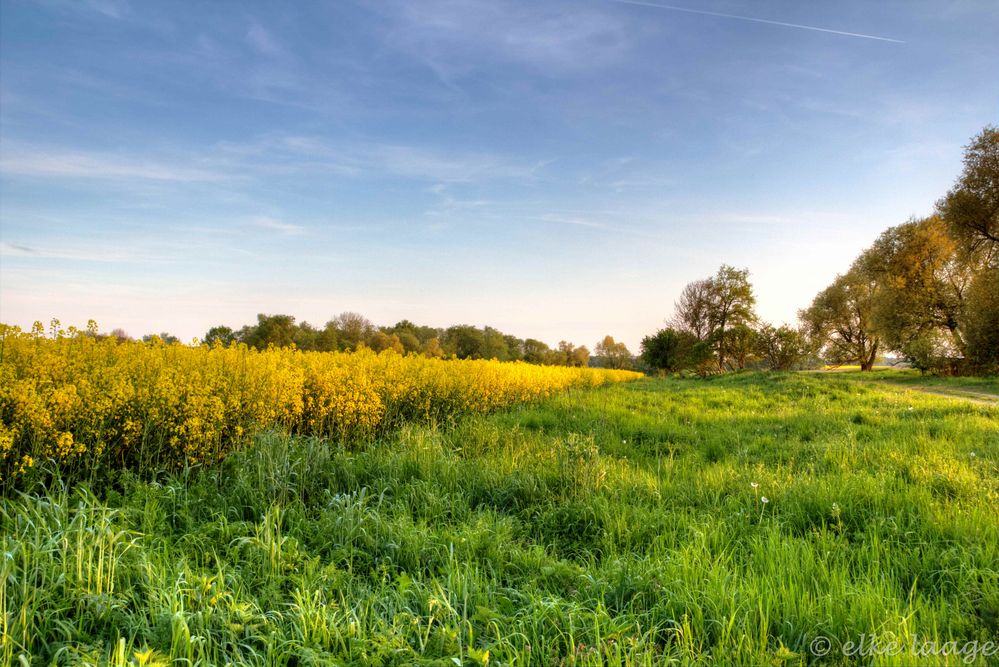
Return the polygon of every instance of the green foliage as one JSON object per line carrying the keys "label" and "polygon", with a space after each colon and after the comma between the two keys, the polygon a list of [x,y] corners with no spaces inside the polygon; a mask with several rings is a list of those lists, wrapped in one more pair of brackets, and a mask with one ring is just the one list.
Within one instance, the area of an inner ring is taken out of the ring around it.
{"label": "green foliage", "polygon": [[[202,342],[206,344],[227,346],[241,342],[256,349],[294,346],[303,351],[352,351],[365,347],[378,351],[391,349],[402,354],[421,354],[431,357],[452,357],[462,359],[495,359],[501,361],[525,361],[536,364],[586,366],[589,359],[588,349],[562,341],[558,350],[552,350],[547,344],[531,339],[525,341],[488,326],[481,329],[470,325],[459,325],[444,329],[418,325],[405,319],[390,327],[377,327],[359,313],[346,312],[332,318],[321,330],[305,322],[297,325],[293,316],[259,314],[256,324],[243,326],[237,333],[227,326],[215,326],[206,333]],[[166,336],[168,342],[178,342],[175,337],[162,334],[157,341]],[[128,335],[120,332],[120,338],[125,339]]]}
{"label": "green foliage", "polygon": [[444,348],[449,355],[462,359],[479,359],[484,358],[485,348],[485,337],[483,331],[471,325],[457,325],[449,328],[445,331],[442,341]]}
{"label": "green foliage", "polygon": [[595,353],[603,367],[618,369],[630,369],[632,366],[633,358],[631,353],[623,342],[616,342],[612,336],[607,335],[595,346]]}
{"label": "green foliage", "polygon": [[953,188],[937,205],[937,215],[889,228],[854,262],[849,271],[816,297],[811,307],[799,313],[814,340],[821,342],[830,363],[859,363],[865,371],[871,368],[879,350],[900,352],[920,370],[955,372],[996,372],[999,313],[994,272],[999,270],[999,129],[987,126],[966,149],[964,171]]}
{"label": "green foliage", "polygon": [[[841,374],[745,374],[698,380],[654,380],[584,392],[521,410],[463,421],[448,430],[409,427],[378,443],[347,450],[316,439],[267,436],[217,468],[188,470],[150,482],[124,476],[97,492],[58,483],[0,500],[0,538],[3,620],[0,664],[207,665],[569,665],[588,666],[846,664],[838,647],[863,635],[909,642],[990,641],[999,633],[999,457],[999,416],[994,409]],[[819,635],[832,639],[834,651],[822,659],[808,649]]]}
{"label": "green foliage", "polygon": [[523,347],[524,351],[523,356],[523,360],[529,363],[540,364],[548,363],[552,355],[552,351],[546,343],[533,339],[525,339]]}
{"label": "green foliage", "polygon": [[650,368],[658,371],[673,372],[690,369],[702,368],[704,363],[713,356],[708,341],[699,341],[690,333],[670,328],[659,330],[655,335],[645,337],[641,342],[641,359]]}
{"label": "green foliage", "polygon": [[756,351],[771,370],[785,371],[800,368],[812,354],[812,347],[805,332],[785,325],[778,327],[768,324],[764,324],[757,330],[755,339]]}
{"label": "green foliage", "polygon": [[256,326],[244,326],[240,333],[240,340],[250,347],[262,350],[270,346],[279,347],[287,347],[293,344],[298,333],[298,328],[295,324],[295,317],[288,315],[274,315],[258,314]]}
{"label": "green foliage", "polygon": [[940,218],[933,216],[922,220],[915,220],[888,229],[855,262],[856,270],[871,278],[877,285],[872,307],[872,323],[889,349],[904,350],[914,340],[933,341],[935,345],[950,347],[950,357],[963,355],[965,347],[961,324],[964,305],[964,295],[978,266],[958,257],[956,243],[950,236],[947,227]]}
{"label": "green foliage", "polygon": [[818,294],[809,308],[798,313],[810,337],[821,345],[827,362],[835,365],[857,363],[865,372],[872,369],[881,346],[881,340],[874,329],[872,321],[877,283],[857,267],[852,267],[850,271],[837,277],[834,283]]}
{"label": "green foliage", "polygon": [[965,334],[967,342],[967,356],[973,370],[982,373],[999,373],[999,269],[992,269],[980,273],[976,276],[968,292],[965,319]]}
{"label": "green foliage", "polygon": [[754,346],[751,325],[756,321],[755,308],[755,296],[748,278],[748,269],[739,270],[727,265],[722,265],[714,277],[689,283],[684,289],[675,305],[671,328],[684,333],[697,341],[707,341],[716,356],[718,369],[743,368]]}
{"label": "green foliage", "polygon": [[[158,334],[147,334],[142,337],[142,342],[157,344],[170,345],[179,344],[181,339],[167,332],[162,332]],[[58,322],[58,320],[53,320],[53,322]]]}
{"label": "green foliage", "polygon": [[219,325],[209,329],[205,335],[202,342],[208,345],[219,345],[226,347],[237,342],[238,339],[235,332],[229,326]]}
{"label": "green foliage", "polygon": [[988,126],[966,146],[964,161],[964,171],[949,193],[938,204],[938,210],[955,235],[962,243],[968,253],[984,253],[991,266],[999,268],[999,128]]}

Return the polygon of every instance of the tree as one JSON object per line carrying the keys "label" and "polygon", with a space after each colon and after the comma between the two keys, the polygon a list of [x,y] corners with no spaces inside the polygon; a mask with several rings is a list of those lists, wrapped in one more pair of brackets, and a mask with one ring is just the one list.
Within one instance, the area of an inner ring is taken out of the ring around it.
{"label": "tree", "polygon": [[971,257],[959,257],[956,244],[943,220],[936,215],[889,228],[855,261],[856,270],[864,273],[876,283],[871,323],[889,349],[904,351],[913,341],[920,340],[919,349],[925,350],[928,341],[936,341],[935,346],[950,347],[950,357],[964,356],[965,345],[961,324],[964,296],[978,267],[974,266]]}
{"label": "tree", "polygon": [[450,354],[460,359],[483,359],[485,341],[483,331],[471,325],[457,325],[449,328],[445,331],[443,343],[444,349]]}
{"label": "tree", "polygon": [[[748,269],[739,270],[727,265],[722,265],[714,277],[687,284],[675,305],[674,314],[670,321],[672,330],[686,333],[699,341],[708,341],[715,352],[719,369],[724,371],[733,355],[736,367],[743,367],[751,347],[749,328],[755,321],[755,296],[748,278]],[[737,329],[734,333],[729,329]]]}
{"label": "tree", "polygon": [[626,369],[631,367],[632,361],[632,355],[624,343],[616,342],[612,336],[607,335],[596,345],[595,350],[597,356],[601,358],[606,367],[616,369]]}
{"label": "tree", "polygon": [[669,372],[674,372],[699,366],[712,357],[710,346],[704,341],[699,341],[692,333],[671,328],[665,328],[650,336],[646,336],[641,342],[641,359],[648,366],[653,369]]}
{"label": "tree", "polygon": [[746,323],[741,322],[732,326],[723,334],[718,335],[724,337],[724,346],[728,354],[730,366],[739,369],[744,369],[746,365],[757,349],[757,332]]}
{"label": "tree", "polygon": [[338,333],[335,323],[331,321],[326,323],[323,328],[317,334],[315,342],[315,349],[318,351],[329,352],[339,350]]}
{"label": "tree", "polygon": [[495,359],[501,361],[506,361],[509,356],[507,342],[502,333],[494,328],[487,326],[483,328],[483,358],[490,359]]}
{"label": "tree", "polygon": [[775,327],[770,324],[763,324],[757,331],[756,342],[758,354],[767,364],[770,369],[781,371],[790,370],[800,365],[811,354],[811,348],[806,333],[800,329],[795,329],[786,325]]}
{"label": "tree", "polygon": [[716,275],[708,280],[709,310],[709,324],[712,338],[715,344],[719,370],[725,370],[730,347],[734,341],[727,333],[729,328],[752,324],[756,318],[754,310],[755,300],[752,287],[748,279],[749,269],[739,270],[727,265],[722,265]]}
{"label": "tree", "polygon": [[377,331],[372,334],[368,341],[368,346],[376,352],[382,352],[388,350],[401,354],[405,354],[405,349],[399,337],[395,334],[388,334],[382,331]]}
{"label": "tree", "polygon": [[982,252],[986,261],[993,268],[999,267],[999,128],[988,126],[966,146],[964,161],[964,171],[948,194],[937,203],[939,213],[968,253]]}
{"label": "tree", "polygon": [[317,351],[319,346],[320,331],[307,322],[303,321],[298,325],[293,333],[293,344],[299,349],[305,351]]}
{"label": "tree", "polygon": [[422,351],[423,355],[430,358],[444,358],[445,352],[440,343],[439,339],[435,337],[430,339],[423,344]]}
{"label": "tree", "polygon": [[507,347],[508,360],[513,361],[518,361],[523,359],[524,355],[524,341],[512,335],[504,335],[504,339]]}
{"label": "tree", "polygon": [[672,328],[689,333],[700,341],[706,340],[712,333],[712,325],[713,283],[711,279],[705,279],[692,282],[687,284],[682,292],[680,298],[674,303],[674,315],[670,323]]}
{"label": "tree", "polygon": [[294,343],[297,330],[294,317],[289,315],[274,315],[258,314],[256,326],[245,326],[240,333],[240,339],[249,346],[259,349],[265,349],[271,345],[278,347],[287,347]]}
{"label": "tree", "polygon": [[562,340],[559,344],[557,350],[553,356],[551,363],[558,365],[577,367],[584,367],[588,365],[589,357],[589,350],[584,346],[576,347],[570,342]]}
{"label": "tree", "polygon": [[881,339],[872,329],[872,316],[876,283],[867,275],[855,267],[843,275],[837,276],[834,283],[818,294],[809,308],[800,312],[799,316],[806,326],[809,335],[813,340],[820,341],[830,362],[835,364],[858,363],[864,372],[872,369],[881,346]]}
{"label": "tree", "polygon": [[155,344],[159,344],[172,345],[180,343],[180,339],[178,337],[166,332],[162,332],[158,334],[147,334],[142,337],[143,342]]}
{"label": "tree", "polygon": [[337,315],[331,322],[337,332],[338,344],[341,349],[350,351],[358,349],[362,344],[367,345],[369,339],[375,331],[374,325],[365,317],[355,312],[348,311]]}
{"label": "tree", "polygon": [[978,275],[970,288],[967,296],[965,330],[967,358],[975,371],[986,373],[999,373],[999,268],[993,268]]}
{"label": "tree", "polygon": [[416,335],[409,331],[404,330],[400,333],[395,334],[399,340],[406,354],[420,352],[422,348],[422,344]]}
{"label": "tree", "polygon": [[416,338],[421,346],[426,344],[430,339],[435,338],[441,339],[442,334],[442,330],[432,327],[418,325],[406,319],[400,321],[391,327],[383,328],[386,333],[399,335],[402,341],[406,344],[403,334],[410,334]]}
{"label": "tree", "polygon": [[236,333],[228,326],[221,325],[210,328],[204,337],[203,342],[210,346],[218,344],[222,346],[227,347],[237,341]]}
{"label": "tree", "polygon": [[526,339],[524,342],[524,351],[523,358],[525,362],[536,364],[545,364],[550,363],[550,359],[551,351],[547,344],[541,341],[534,339]]}

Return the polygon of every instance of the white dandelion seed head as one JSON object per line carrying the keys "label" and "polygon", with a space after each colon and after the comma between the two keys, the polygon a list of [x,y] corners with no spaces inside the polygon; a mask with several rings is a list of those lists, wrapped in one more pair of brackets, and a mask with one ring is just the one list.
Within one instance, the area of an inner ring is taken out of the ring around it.
{"label": "white dandelion seed head", "polygon": [[754,490],[755,489],[759,487],[759,484],[756,482],[751,482],[751,486]]}
{"label": "white dandelion seed head", "polygon": [[769,502],[769,500],[766,496],[762,496],[761,499],[760,499],[763,504],[765,504]]}

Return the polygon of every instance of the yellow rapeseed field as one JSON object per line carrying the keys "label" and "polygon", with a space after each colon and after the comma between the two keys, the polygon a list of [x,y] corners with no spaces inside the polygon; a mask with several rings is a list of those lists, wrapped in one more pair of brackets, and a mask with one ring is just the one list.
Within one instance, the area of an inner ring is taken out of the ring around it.
{"label": "yellow rapeseed field", "polygon": [[248,441],[247,436],[266,428],[344,440],[367,437],[404,422],[439,423],[464,414],[487,412],[510,405],[543,398],[568,388],[634,379],[641,374],[625,371],[555,367],[481,360],[439,360],[390,352],[316,353],[285,349],[253,350],[246,347],[198,347],[103,340],[72,330],[45,337],[39,327],[30,333],[4,326],[0,332],[0,483],[15,478],[43,459],[56,459],[64,466],[86,469],[99,466],[157,469],[215,462]]}

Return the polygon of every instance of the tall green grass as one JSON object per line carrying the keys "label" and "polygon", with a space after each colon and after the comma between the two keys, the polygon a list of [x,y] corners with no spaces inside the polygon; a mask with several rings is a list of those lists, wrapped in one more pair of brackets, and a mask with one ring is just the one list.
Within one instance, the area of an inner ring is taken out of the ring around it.
{"label": "tall green grass", "polygon": [[[218,466],[148,480],[123,474],[107,489],[50,485],[6,498],[0,507],[2,606],[0,664],[490,665],[839,664],[852,662],[836,650],[821,658],[808,650],[814,637],[828,636],[835,646],[864,634],[907,641],[992,640],[999,638],[999,420],[997,409],[832,376],[746,374],[702,380],[652,380],[571,394],[534,407],[463,421],[447,430],[406,427],[384,440],[346,449],[318,440],[270,434]],[[854,659],[855,664],[913,664],[911,655]],[[964,664],[958,656],[928,664]]]}

